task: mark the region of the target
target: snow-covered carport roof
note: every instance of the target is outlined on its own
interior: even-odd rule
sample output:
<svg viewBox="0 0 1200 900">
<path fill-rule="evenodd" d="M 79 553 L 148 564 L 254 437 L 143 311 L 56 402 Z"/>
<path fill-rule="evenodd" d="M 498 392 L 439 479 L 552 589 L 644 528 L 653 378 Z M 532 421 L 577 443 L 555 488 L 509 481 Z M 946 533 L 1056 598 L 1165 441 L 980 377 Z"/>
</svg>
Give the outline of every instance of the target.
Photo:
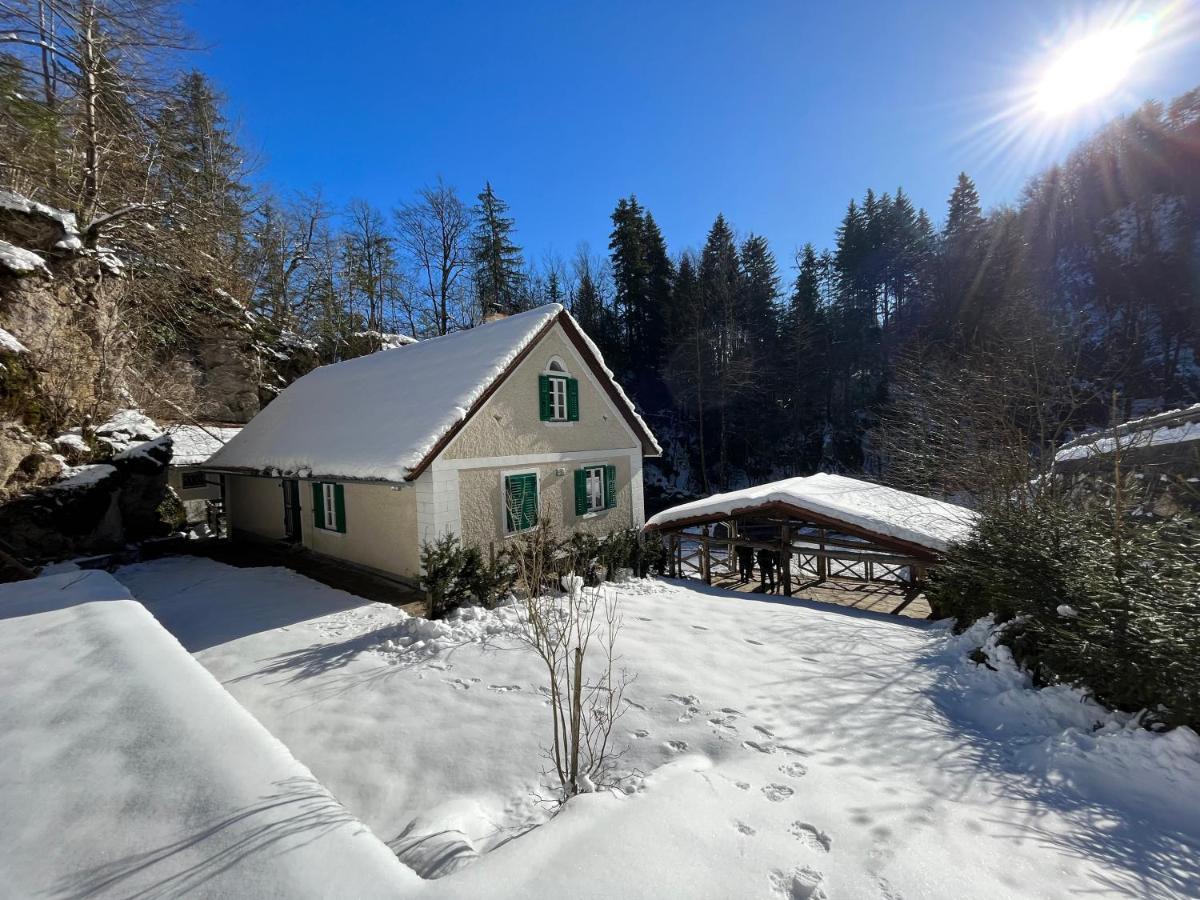
<svg viewBox="0 0 1200 900">
<path fill-rule="evenodd" d="M 968 538 L 975 527 L 976 513 L 963 507 L 861 480 L 821 473 L 810 476 L 787 479 L 716 495 L 667 509 L 653 516 L 646 524 L 646 530 L 669 531 L 734 519 L 782 517 L 823 526 L 923 558 L 932 558 L 944 552 L 952 543 Z"/>
<path fill-rule="evenodd" d="M 399 351 L 378 352 L 316 369 L 294 382 L 208 460 L 205 468 L 221 471 L 354 481 L 401 482 L 417 478 L 552 328 L 559 325 L 639 440 L 647 456 L 658 456 L 662 449 L 590 339 L 561 304 L 550 304 L 466 330 L 414 343 Z"/>
</svg>

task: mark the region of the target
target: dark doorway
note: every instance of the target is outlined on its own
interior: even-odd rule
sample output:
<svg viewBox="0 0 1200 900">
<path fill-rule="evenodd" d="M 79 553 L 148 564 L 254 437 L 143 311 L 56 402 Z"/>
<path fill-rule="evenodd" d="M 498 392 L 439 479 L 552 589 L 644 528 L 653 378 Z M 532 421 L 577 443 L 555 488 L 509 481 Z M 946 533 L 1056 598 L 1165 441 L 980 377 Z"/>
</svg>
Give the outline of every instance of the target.
<svg viewBox="0 0 1200 900">
<path fill-rule="evenodd" d="M 300 542 L 302 537 L 300 493 L 298 479 L 283 479 L 285 525 L 285 532 L 286 540 L 290 542 Z"/>
</svg>

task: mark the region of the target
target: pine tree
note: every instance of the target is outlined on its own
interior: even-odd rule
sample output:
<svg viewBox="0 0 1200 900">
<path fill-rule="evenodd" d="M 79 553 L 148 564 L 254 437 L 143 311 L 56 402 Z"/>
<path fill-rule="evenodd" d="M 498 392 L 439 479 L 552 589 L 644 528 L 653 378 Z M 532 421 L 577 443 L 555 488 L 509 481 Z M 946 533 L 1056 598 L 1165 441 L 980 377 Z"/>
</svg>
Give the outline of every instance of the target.
<svg viewBox="0 0 1200 900">
<path fill-rule="evenodd" d="M 478 197 L 478 203 L 475 208 L 476 224 L 471 243 L 471 256 L 478 306 L 483 314 L 495 312 L 509 314 L 520 311 L 525 304 L 525 286 L 524 264 L 521 248 L 512 241 L 515 228 L 514 219 L 507 215 L 509 205 L 496 195 L 488 181 Z"/>
<path fill-rule="evenodd" d="M 640 354 L 642 316 L 649 290 L 650 274 L 645 243 L 646 227 L 641 208 L 634 195 L 627 199 L 621 198 L 611 216 L 613 227 L 609 244 L 612 273 L 615 290 L 614 305 L 621 331 L 621 351 L 618 359 L 619 371 L 629 377 L 635 370 L 632 361 Z"/>
</svg>

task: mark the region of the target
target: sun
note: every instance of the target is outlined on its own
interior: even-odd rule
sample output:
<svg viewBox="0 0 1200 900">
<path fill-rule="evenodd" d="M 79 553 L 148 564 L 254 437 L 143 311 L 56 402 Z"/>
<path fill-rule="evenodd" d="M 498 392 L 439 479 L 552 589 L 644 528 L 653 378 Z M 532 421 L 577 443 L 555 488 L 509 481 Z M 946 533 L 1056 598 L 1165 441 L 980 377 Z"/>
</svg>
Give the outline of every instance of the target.
<svg viewBox="0 0 1200 900">
<path fill-rule="evenodd" d="M 1070 114 L 1110 95 L 1122 85 L 1144 49 L 1154 36 L 1154 25 L 1150 18 L 1136 18 L 1119 24 L 1115 24 L 1079 39 L 1062 50 L 1045 71 L 1036 90 L 1035 101 L 1037 109 L 1046 116 L 1056 117 Z"/>
</svg>

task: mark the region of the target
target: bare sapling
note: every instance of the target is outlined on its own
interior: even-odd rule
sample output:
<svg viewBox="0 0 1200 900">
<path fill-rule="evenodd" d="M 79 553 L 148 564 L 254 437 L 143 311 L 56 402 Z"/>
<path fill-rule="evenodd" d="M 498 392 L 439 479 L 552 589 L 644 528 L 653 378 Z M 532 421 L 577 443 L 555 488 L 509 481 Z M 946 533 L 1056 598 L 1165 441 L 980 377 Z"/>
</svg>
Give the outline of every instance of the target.
<svg viewBox="0 0 1200 900">
<path fill-rule="evenodd" d="M 613 784 L 615 765 L 621 754 L 613 744 L 614 726 L 628 708 L 623 694 L 634 676 L 619 666 L 616 645 L 622 624 L 616 595 L 602 584 L 589 588 L 579 574 L 589 561 L 578 559 L 555 540 L 543 514 L 539 523 L 517 537 L 514 550 L 518 589 L 523 607 L 523 641 L 538 655 L 546 669 L 552 732 L 545 754 L 560 787 L 562 800 Z"/>
</svg>

